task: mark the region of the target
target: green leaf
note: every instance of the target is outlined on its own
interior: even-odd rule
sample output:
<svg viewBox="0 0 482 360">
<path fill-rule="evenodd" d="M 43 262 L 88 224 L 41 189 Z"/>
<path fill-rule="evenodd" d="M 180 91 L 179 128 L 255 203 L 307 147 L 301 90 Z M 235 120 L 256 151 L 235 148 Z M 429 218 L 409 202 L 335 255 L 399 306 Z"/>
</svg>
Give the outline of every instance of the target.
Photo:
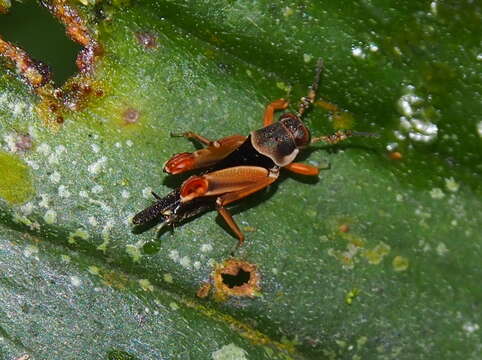
<svg viewBox="0 0 482 360">
<path fill-rule="evenodd" d="M 0 86 L 0 270 L 0 350 L 7 360 L 27 354 L 36 359 L 188 359 L 451 358 L 478 359 L 481 348 L 481 193 L 482 83 L 480 79 L 480 5 L 375 1 L 355 1 L 344 7 L 337 2 L 277 1 L 238 2 L 225 0 L 198 2 L 176 0 L 156 2 L 105 1 L 68 3 L 78 16 L 62 16 L 60 1 L 46 3 L 85 50 L 79 62 L 83 71 L 57 90 L 34 63 L 24 69 L 7 56 L 1 57 Z M 281 97 L 289 99 L 294 110 L 312 81 L 317 57 L 323 57 L 326 67 L 319 92 L 322 99 L 344 110 L 334 114 L 317 105 L 306 117 L 315 137 L 343 128 L 379 133 L 379 139 L 355 137 L 338 146 L 312 146 L 298 160 L 326 168 L 316 180 L 286 173 L 273 186 L 233 206 L 234 218 L 246 235 L 245 244 L 234 253 L 237 259 L 255 265 L 260 277 L 260 292 L 253 297 L 196 296 L 197 290 L 209 281 L 215 267 L 230 258 L 237 241 L 212 211 L 158 237 L 155 230 L 136 234 L 129 221 L 134 214 L 152 203 L 150 189 L 165 195 L 184 178 L 162 174 L 162 164 L 173 154 L 194 148 L 187 140 L 169 137 L 169 133 L 191 130 L 212 139 L 259 129 L 265 104 Z"/>
</svg>

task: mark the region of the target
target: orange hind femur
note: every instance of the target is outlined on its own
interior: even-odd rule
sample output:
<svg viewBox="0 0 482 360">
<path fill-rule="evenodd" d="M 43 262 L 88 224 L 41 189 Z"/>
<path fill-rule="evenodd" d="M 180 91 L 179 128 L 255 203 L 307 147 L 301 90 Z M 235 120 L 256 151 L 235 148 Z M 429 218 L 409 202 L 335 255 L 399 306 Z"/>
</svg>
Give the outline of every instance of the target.
<svg viewBox="0 0 482 360">
<path fill-rule="evenodd" d="M 182 202 L 186 202 L 198 197 L 203 196 L 208 190 L 208 181 L 204 177 L 200 176 L 193 176 L 189 178 L 182 184 L 180 192 L 181 200 Z"/>
<path fill-rule="evenodd" d="M 180 153 L 171 158 L 164 166 L 164 171 L 170 174 L 176 174 L 192 169 L 194 166 L 194 154 L 185 152 L 184 153 Z"/>
</svg>

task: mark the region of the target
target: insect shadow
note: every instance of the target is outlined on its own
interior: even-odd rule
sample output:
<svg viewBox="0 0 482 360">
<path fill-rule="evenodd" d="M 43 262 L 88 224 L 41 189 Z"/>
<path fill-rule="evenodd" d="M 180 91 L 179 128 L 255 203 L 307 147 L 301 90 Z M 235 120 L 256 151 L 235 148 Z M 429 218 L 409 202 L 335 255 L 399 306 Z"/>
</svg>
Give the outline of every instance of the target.
<svg viewBox="0 0 482 360">
<path fill-rule="evenodd" d="M 279 180 L 264 190 L 258 192 L 248 197 L 242 202 L 234 203 L 230 208 L 233 214 L 238 214 L 253 208 L 264 202 L 269 200 L 277 191 L 279 185 L 290 178 L 302 183 L 309 185 L 316 185 L 321 181 L 319 177 L 301 175 L 286 171 L 282 171 Z M 351 150 L 355 149 L 367 152 L 377 152 L 374 148 L 362 145 L 350 144 L 345 144 L 341 145 L 330 145 L 319 147 L 313 147 L 308 149 L 300 155 L 300 160 L 307 160 L 313 152 L 324 151 L 328 153 L 336 153 L 342 150 Z M 197 207 L 197 213 L 177 223 L 175 227 L 180 226 L 195 220 L 206 212 L 215 210 L 215 197 L 210 198 L 204 198 L 196 200 L 198 203 L 192 205 Z M 163 181 L 163 185 L 173 189 L 178 188 L 185 180 L 191 176 L 194 172 L 188 172 L 178 175 L 165 177 Z M 151 229 L 164 221 L 161 215 L 147 223 L 134 227 L 132 232 L 135 234 L 140 234 Z M 175 226 L 170 225 L 168 226 L 162 226 L 157 232 L 156 239 L 150 242 L 159 241 L 168 231 L 173 235 Z M 216 216 L 216 223 L 224 229 L 229 234 L 234 235 L 230 228 L 223 220 L 221 216 Z M 331 171 L 331 165 L 329 162 L 327 167 L 322 169 L 322 171 Z"/>
</svg>

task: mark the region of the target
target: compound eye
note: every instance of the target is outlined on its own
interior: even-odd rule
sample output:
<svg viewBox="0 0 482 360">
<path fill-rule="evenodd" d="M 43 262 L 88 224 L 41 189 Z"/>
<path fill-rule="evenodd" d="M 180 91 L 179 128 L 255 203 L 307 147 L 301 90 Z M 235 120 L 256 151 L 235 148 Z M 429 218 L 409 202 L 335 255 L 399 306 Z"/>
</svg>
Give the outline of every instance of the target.
<svg viewBox="0 0 482 360">
<path fill-rule="evenodd" d="M 290 113 L 286 113 L 281 116 L 280 120 L 290 133 L 294 140 L 297 148 L 301 148 L 309 144 L 310 142 L 311 135 L 308 129 L 300 119 L 299 117 L 294 114 Z"/>
</svg>

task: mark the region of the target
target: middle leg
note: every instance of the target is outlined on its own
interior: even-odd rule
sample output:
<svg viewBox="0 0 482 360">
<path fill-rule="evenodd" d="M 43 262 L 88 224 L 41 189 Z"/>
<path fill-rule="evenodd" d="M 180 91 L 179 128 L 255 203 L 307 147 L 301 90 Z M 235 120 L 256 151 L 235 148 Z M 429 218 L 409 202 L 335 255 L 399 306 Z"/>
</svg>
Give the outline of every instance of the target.
<svg viewBox="0 0 482 360">
<path fill-rule="evenodd" d="M 284 167 L 283 168 L 297 174 L 311 176 L 317 176 L 319 173 L 320 169 L 317 167 L 311 165 L 299 163 L 291 163 Z"/>
</svg>

